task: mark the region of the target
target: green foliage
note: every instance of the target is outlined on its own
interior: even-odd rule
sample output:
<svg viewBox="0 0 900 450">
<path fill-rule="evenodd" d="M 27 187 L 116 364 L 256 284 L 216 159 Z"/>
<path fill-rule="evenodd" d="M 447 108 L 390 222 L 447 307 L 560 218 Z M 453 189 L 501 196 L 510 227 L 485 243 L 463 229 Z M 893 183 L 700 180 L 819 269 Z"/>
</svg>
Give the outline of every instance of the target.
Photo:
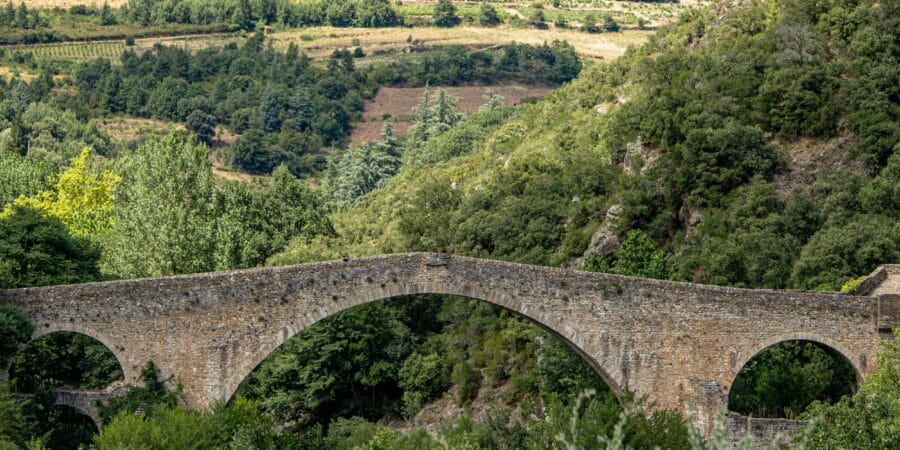
<svg viewBox="0 0 900 450">
<path fill-rule="evenodd" d="M 320 323 L 303 331 L 300 336 L 288 341 L 265 360 L 241 385 L 238 392 L 251 399 L 257 399 L 261 407 L 282 422 L 290 421 L 302 426 L 325 421 L 333 417 L 357 415 L 374 419 L 393 409 L 393 399 L 400 396 L 396 378 L 404 359 L 411 351 L 406 344 L 407 328 L 383 302 L 356 307 L 325 319 Z"/>
<path fill-rule="evenodd" d="M 101 276 L 98 266 L 99 250 L 87 240 L 71 235 L 66 227 L 59 219 L 48 217 L 33 209 L 14 205 L 0 220 L 0 289 L 58 284 L 77 283 L 98 280 Z"/>
<path fill-rule="evenodd" d="M 674 148 L 673 158 L 677 165 L 673 175 L 674 189 L 687 195 L 686 203 L 699 206 L 717 205 L 721 200 L 722 196 L 756 176 L 771 178 L 782 164 L 783 156 L 781 150 L 769 143 L 763 132 L 757 128 L 731 125 L 724 128 L 692 130 L 681 145 Z"/>
<path fill-rule="evenodd" d="M 452 27 L 457 25 L 461 22 L 461 18 L 457 15 L 457 11 L 455 6 L 451 0 L 439 0 L 435 5 L 432 17 L 432 24 L 439 27 Z"/>
<path fill-rule="evenodd" d="M 144 422 L 144 418 L 152 419 L 161 415 L 165 421 L 166 417 L 178 403 L 178 391 L 168 391 L 163 381 L 159 380 L 157 370 L 153 362 L 149 361 L 141 371 L 141 379 L 144 385 L 143 387 L 131 386 L 124 395 L 111 398 L 106 405 L 100 407 L 100 415 L 105 425 L 115 422 L 124 417 L 134 417 L 139 422 Z M 135 422 L 128 421 L 120 430 L 124 433 L 130 433 L 136 427 Z M 120 439 L 115 431 L 111 431 L 112 439 Z M 110 430 L 117 430 L 116 426 Z M 140 436 L 138 429 L 136 436 Z M 98 438 L 103 438 L 102 434 Z"/>
<path fill-rule="evenodd" d="M 246 268 L 262 265 L 269 256 L 281 250 L 292 239 L 311 238 L 315 236 L 331 235 L 333 231 L 322 196 L 309 188 L 308 183 L 291 175 L 286 167 L 278 167 L 266 181 L 255 181 L 250 185 L 238 182 L 225 183 L 216 190 L 215 201 L 216 228 L 215 233 L 215 266 L 219 269 Z"/>
<path fill-rule="evenodd" d="M 0 151 L 0 177 L 4 182 L 0 184 L 0 205 L 7 205 L 20 196 L 31 196 L 49 187 L 49 179 L 56 173 L 56 168 L 49 162 L 41 158 L 26 157 Z"/>
<path fill-rule="evenodd" d="M 410 146 L 417 146 L 452 128 L 464 118 L 457 106 L 458 100 L 444 89 L 438 89 L 433 101 L 430 91 L 426 90 L 416 112 L 416 119 L 409 131 Z"/>
<path fill-rule="evenodd" d="M 387 122 L 382 133 L 382 140 L 374 143 L 365 143 L 349 150 L 336 159 L 329 168 L 328 189 L 333 200 L 339 206 L 356 204 L 363 195 L 383 185 L 397 172 L 401 163 L 402 145 L 394 134 L 391 122 Z"/>
<path fill-rule="evenodd" d="M 890 261 L 897 261 L 900 256 L 900 229 L 895 221 L 880 215 L 865 214 L 856 217 L 846 223 L 827 226 L 812 236 L 809 242 L 803 249 L 791 273 L 791 282 L 801 289 L 838 290 L 843 283 L 857 276 L 871 272 L 879 263 Z"/>
<path fill-rule="evenodd" d="M 573 47 L 566 42 L 559 40 L 539 45 L 509 43 L 498 47 L 498 51 L 478 50 L 471 50 L 462 45 L 450 45 L 444 48 L 429 51 L 416 58 L 407 58 L 371 66 L 370 71 L 373 80 L 381 84 L 394 84 L 424 86 L 431 84 L 442 85 L 453 85 L 473 83 L 493 84 L 505 80 L 514 80 L 537 84 L 545 83 L 555 85 L 572 80 L 582 70 L 582 64 Z"/>
<path fill-rule="evenodd" d="M 729 410 L 756 417 L 785 417 L 793 419 L 804 413 L 814 401 L 832 403 L 853 392 L 856 378 L 855 371 L 845 357 L 832 350 L 811 342 L 789 341 L 769 347 L 753 357 L 739 372 L 729 392 Z"/>
<path fill-rule="evenodd" d="M 800 436 L 798 445 L 804 445 L 808 448 L 846 448 L 875 449 L 890 448 L 900 441 L 900 426 L 895 418 L 900 417 L 900 359 L 900 345 L 889 340 L 881 340 L 881 348 L 877 356 L 877 368 L 853 396 L 844 398 L 832 405 L 824 403 L 814 403 L 803 417 L 811 420 L 810 429 Z M 900 334 L 900 330 L 895 330 L 895 336 Z"/>
<path fill-rule="evenodd" d="M 186 117 L 185 121 L 187 129 L 194 133 L 194 134 L 198 140 L 209 145 L 215 135 L 215 118 L 212 116 L 200 110 L 195 110 Z"/>
<path fill-rule="evenodd" d="M 25 393 L 35 393 L 61 387 L 75 389 L 93 389 L 102 388 L 122 377 L 122 369 L 113 353 L 102 344 L 85 335 L 74 333 L 61 332 L 48 334 L 32 341 L 16 354 L 10 369 L 10 377 L 14 391 Z"/>
<path fill-rule="evenodd" d="M 1 212 L 0 216 L 11 214 L 14 205 L 32 208 L 48 216 L 58 218 L 77 236 L 101 236 L 111 230 L 114 191 L 120 181 L 119 177 L 109 170 L 98 173 L 91 173 L 88 168 L 88 161 L 91 155 L 90 148 L 84 148 L 80 155 L 72 159 L 70 168 L 65 170 L 52 180 L 53 186 L 49 189 L 38 193 L 32 197 L 20 197 Z"/>
<path fill-rule="evenodd" d="M 665 252 L 645 233 L 639 230 L 630 230 L 627 234 L 625 239 L 617 252 L 615 263 L 611 265 L 599 255 L 593 253 L 586 259 L 584 269 L 590 271 L 606 272 L 632 276 L 638 276 L 659 279 L 666 279 L 670 277 L 670 273 L 667 263 Z"/>
<path fill-rule="evenodd" d="M 502 20 L 499 15 L 495 7 L 487 3 L 482 3 L 479 10 L 478 21 L 480 25 L 489 27 L 498 25 L 502 23 Z"/>
<path fill-rule="evenodd" d="M 144 277 L 208 271 L 213 268 L 213 251 L 215 247 L 213 205 L 214 186 L 205 146 L 171 134 L 161 139 L 152 138 L 121 162 L 122 185 L 116 197 L 114 229 L 104 249 L 104 265 L 111 272 L 124 277 Z"/>
<path fill-rule="evenodd" d="M 438 355 L 434 353 L 424 355 L 416 353 L 407 358 L 404 362 L 399 373 L 399 386 L 408 391 L 418 391 L 430 396 L 440 393 L 446 388 L 446 381 L 447 375 L 442 361 Z"/>
<path fill-rule="evenodd" d="M 7 367 L 11 357 L 13 357 L 19 349 L 20 345 L 26 343 L 30 338 L 34 330 L 34 326 L 22 312 L 8 305 L 0 305 L 0 367 Z"/>
<path fill-rule="evenodd" d="M 0 422 L 0 448 L 5 448 L 15 449 L 25 444 L 28 437 L 28 424 L 25 416 L 16 398 L 12 394 L 7 383 L 2 383 L 0 387 Z"/>
</svg>

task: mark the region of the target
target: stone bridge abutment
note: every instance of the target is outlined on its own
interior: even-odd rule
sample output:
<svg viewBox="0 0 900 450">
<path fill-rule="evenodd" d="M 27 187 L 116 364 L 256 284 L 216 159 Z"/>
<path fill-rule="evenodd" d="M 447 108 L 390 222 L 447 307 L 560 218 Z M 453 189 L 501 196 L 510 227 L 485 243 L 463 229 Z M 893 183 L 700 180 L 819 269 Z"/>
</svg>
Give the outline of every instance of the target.
<svg viewBox="0 0 900 450">
<path fill-rule="evenodd" d="M 36 336 L 55 331 L 73 331 L 90 335 L 106 345 L 120 361 L 126 383 L 137 384 L 141 368 L 152 359 L 165 379 L 181 382 L 187 406 L 201 407 L 230 398 L 241 382 L 263 359 L 290 337 L 324 318 L 350 307 L 387 298 L 424 293 L 457 295 L 485 301 L 523 315 L 558 336 L 590 363 L 617 394 L 626 387 L 639 395 L 645 395 L 659 407 L 683 410 L 707 433 L 719 409 L 727 406 L 728 390 L 741 367 L 760 350 L 784 340 L 808 340 L 822 343 L 844 355 L 863 378 L 872 371 L 878 342 L 892 326 L 900 325 L 900 295 L 857 296 L 828 293 L 736 289 L 575 271 L 447 255 L 416 253 L 289 266 L 170 277 L 0 291 L 0 302 L 23 309 L 37 327 Z"/>
</svg>

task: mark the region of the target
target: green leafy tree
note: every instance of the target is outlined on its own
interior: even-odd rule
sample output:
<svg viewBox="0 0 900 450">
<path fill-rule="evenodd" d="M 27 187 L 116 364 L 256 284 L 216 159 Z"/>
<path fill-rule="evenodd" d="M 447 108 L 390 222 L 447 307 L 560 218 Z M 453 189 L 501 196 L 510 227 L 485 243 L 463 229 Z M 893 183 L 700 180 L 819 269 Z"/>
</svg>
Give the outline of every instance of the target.
<svg viewBox="0 0 900 450">
<path fill-rule="evenodd" d="M 453 27 L 457 25 L 461 22 L 461 18 L 457 15 L 457 11 L 455 6 L 451 0 L 439 0 L 435 5 L 432 18 L 433 25 L 440 27 Z"/>
<path fill-rule="evenodd" d="M 333 232 L 324 200 L 319 194 L 308 187 L 306 180 L 296 178 L 282 165 L 272 173 L 272 177 L 264 182 L 257 181 L 251 186 L 241 183 L 228 183 L 218 190 L 216 196 L 216 269 L 227 269 L 253 267 L 263 264 L 269 256 L 283 249 L 291 239 L 310 239 L 316 236 L 329 235 Z"/>
<path fill-rule="evenodd" d="M 19 350 L 19 346 L 29 340 L 34 330 L 34 326 L 22 312 L 8 305 L 0 305 L 0 367 L 7 367 L 11 357 Z M 0 435 L 4 434 L 0 431 Z"/>
<path fill-rule="evenodd" d="M 482 3 L 479 9 L 479 13 L 478 20 L 480 25 L 489 27 L 499 25 L 502 21 L 495 7 L 487 3 Z"/>
<path fill-rule="evenodd" d="M 382 134 L 383 140 L 373 144 L 367 143 L 353 148 L 336 160 L 330 168 L 328 183 L 330 194 L 338 205 L 353 205 L 365 194 L 383 185 L 399 170 L 401 163 L 401 145 L 394 133 L 392 124 L 389 120 L 385 124 Z"/>
<path fill-rule="evenodd" d="M 0 421 L 0 448 L 9 449 L 14 449 L 23 448 L 28 439 L 29 434 L 29 428 L 27 420 L 18 400 L 12 394 L 7 383 L 2 383 L 0 386 L 0 417 L 3 417 Z"/>
<path fill-rule="evenodd" d="M 139 417 L 135 413 L 141 409 L 145 417 L 151 418 L 169 411 L 177 405 L 179 392 L 170 391 L 166 388 L 164 380 L 160 380 L 156 366 L 151 360 L 141 370 L 140 376 L 143 386 L 131 386 L 124 395 L 112 398 L 100 408 L 100 415 L 106 425 L 123 416 Z"/>
<path fill-rule="evenodd" d="M 0 221 L 0 289 L 93 281 L 100 279 L 101 275 L 98 265 L 99 251 L 94 245 L 82 238 L 72 236 L 64 224 L 58 219 L 46 216 L 31 208 L 15 205 Z"/>
<path fill-rule="evenodd" d="M 212 140 L 215 135 L 215 118 L 212 116 L 200 110 L 195 110 L 188 115 L 185 122 L 187 129 L 191 131 L 196 137 L 200 141 L 208 145 L 212 143 Z"/>
<path fill-rule="evenodd" d="M 0 217 L 11 214 L 13 206 L 21 206 L 35 209 L 47 215 L 62 220 L 75 235 L 86 237 L 97 237 L 109 231 L 112 226 L 114 192 L 121 179 L 111 171 L 104 171 L 92 174 L 88 167 L 88 161 L 91 155 L 90 148 L 85 148 L 78 156 L 72 159 L 71 166 L 54 179 L 52 188 L 41 192 L 32 197 L 19 197 L 0 213 Z"/>
<path fill-rule="evenodd" d="M 413 415 L 422 406 L 424 402 L 430 400 L 444 391 L 447 387 L 449 380 L 449 374 L 440 357 L 434 353 L 426 355 L 416 353 L 406 359 L 400 369 L 398 381 L 399 386 L 404 389 L 404 408 L 407 415 Z"/>
<path fill-rule="evenodd" d="M 887 339 L 880 342 L 881 347 L 877 355 L 877 368 L 853 396 L 844 398 L 832 405 L 825 403 L 814 403 L 803 417 L 810 420 L 810 429 L 801 435 L 798 444 L 811 448 L 856 448 L 867 450 L 890 448 L 900 441 L 900 425 L 896 420 L 900 415 L 900 353 L 900 345 Z M 895 336 L 900 336 L 900 330 L 894 329 Z"/>
<path fill-rule="evenodd" d="M 837 353 L 810 342 L 791 341 L 771 346 L 755 356 L 739 372 L 729 393 L 729 410 L 756 417 L 780 417 L 795 418 L 802 414 L 814 401 L 836 402 L 843 396 L 852 394 L 855 385 L 856 375 L 846 358 Z"/>
<path fill-rule="evenodd" d="M 585 270 L 620 274 L 630 276 L 638 276 L 659 279 L 666 279 L 670 277 L 670 272 L 664 251 L 642 230 L 629 230 L 625 239 L 616 254 L 616 261 L 612 264 L 599 254 L 591 254 L 585 261 Z"/>
<path fill-rule="evenodd" d="M 0 180 L 4 181 L 0 186 L 0 207 L 7 205 L 20 196 L 32 196 L 49 187 L 49 181 L 56 171 L 56 167 L 51 163 L 41 158 L 26 157 L 11 153 L 0 151 Z"/>
<path fill-rule="evenodd" d="M 900 256 L 900 227 L 893 221 L 884 216 L 867 214 L 859 216 L 844 224 L 828 226 L 816 233 L 803 248 L 791 274 L 791 282 L 794 287 L 801 289 L 839 290 L 842 284 L 851 279 L 869 273 L 881 264 L 897 261 Z"/>
<path fill-rule="evenodd" d="M 104 26 L 113 25 L 117 23 L 117 21 L 108 3 L 104 2 L 101 8 L 100 15 L 100 24 Z"/>
<path fill-rule="evenodd" d="M 289 340 L 265 360 L 242 384 L 238 391 L 241 395 L 258 400 L 261 406 L 281 421 L 295 421 L 299 424 L 321 423 L 338 416 L 355 416 L 377 418 L 390 410 L 391 398 L 398 397 L 397 374 L 408 351 L 404 344 L 408 331 L 384 303 L 372 303 L 350 309 L 341 314 L 330 317 L 303 331 L 299 337 Z"/>
<path fill-rule="evenodd" d="M 214 268 L 213 260 L 215 220 L 212 213 L 214 186 L 206 147 L 193 141 L 170 134 L 161 139 L 151 138 L 122 162 L 121 170 L 123 181 L 116 198 L 114 228 L 106 244 L 103 265 L 122 277 L 144 277 L 208 271 Z"/>
<path fill-rule="evenodd" d="M 758 128 L 739 125 L 732 125 L 715 129 L 695 129 L 688 133 L 684 142 L 676 147 L 673 155 L 677 163 L 672 179 L 679 190 L 688 195 L 687 203 L 701 206 L 718 204 L 725 194 L 756 176 L 770 179 L 783 164 L 783 154 L 781 150 L 769 142 L 764 133 Z"/>
<path fill-rule="evenodd" d="M 77 333 L 59 332 L 43 336 L 28 343 L 14 358 L 10 373 L 14 390 L 23 393 L 36 393 L 61 387 L 81 389 L 95 389 L 102 388 L 122 377 L 122 370 L 114 354 L 101 343 L 85 335 Z"/>
</svg>

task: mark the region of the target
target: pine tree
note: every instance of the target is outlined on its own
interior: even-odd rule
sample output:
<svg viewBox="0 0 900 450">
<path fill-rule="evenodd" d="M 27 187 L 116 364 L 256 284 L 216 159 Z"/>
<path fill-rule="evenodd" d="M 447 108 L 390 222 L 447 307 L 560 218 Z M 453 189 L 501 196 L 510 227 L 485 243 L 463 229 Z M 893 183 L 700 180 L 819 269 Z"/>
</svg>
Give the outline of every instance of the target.
<svg viewBox="0 0 900 450">
<path fill-rule="evenodd" d="M 458 25 L 461 21 L 460 17 L 457 14 L 456 8 L 450 0 L 439 0 L 435 6 L 432 19 L 434 25 L 440 27 L 452 27 Z"/>
<path fill-rule="evenodd" d="M 113 25 L 117 23 L 116 19 L 112 12 L 110 7 L 107 2 L 104 2 L 101 9 L 100 20 L 101 25 L 107 26 L 108 25 Z"/>
</svg>

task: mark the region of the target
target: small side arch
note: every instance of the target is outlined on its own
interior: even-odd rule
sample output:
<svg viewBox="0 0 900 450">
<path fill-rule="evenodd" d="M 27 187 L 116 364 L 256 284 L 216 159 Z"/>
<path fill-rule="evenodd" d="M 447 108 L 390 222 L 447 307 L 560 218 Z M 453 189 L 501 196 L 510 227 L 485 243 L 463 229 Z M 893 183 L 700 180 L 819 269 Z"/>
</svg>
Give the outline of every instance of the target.
<svg viewBox="0 0 900 450">
<path fill-rule="evenodd" d="M 236 356 L 240 359 L 226 375 L 219 378 L 224 383 L 209 387 L 219 392 L 213 397 L 225 401 L 230 400 L 243 380 L 267 357 L 286 341 L 301 331 L 323 319 L 350 308 L 368 303 L 396 297 L 421 294 L 438 294 L 459 296 L 492 304 L 508 310 L 528 319 L 558 338 L 574 351 L 596 371 L 617 397 L 621 396 L 624 380 L 619 372 L 606 367 L 590 355 L 577 331 L 545 312 L 543 308 L 535 309 L 521 303 L 497 290 L 488 290 L 468 284 L 450 286 L 440 282 L 425 283 L 395 284 L 387 286 L 365 290 L 345 299 L 326 302 L 325 306 L 317 310 L 299 317 L 287 324 L 268 334 L 263 340 L 262 346 L 255 351 Z M 210 351 L 210 364 L 215 365 L 220 354 Z M 219 370 L 227 369 L 221 366 Z"/>
<path fill-rule="evenodd" d="M 44 336 L 60 332 L 81 334 L 90 338 L 104 345 L 113 355 L 122 371 L 122 376 L 124 380 L 132 380 L 132 370 L 130 366 L 126 364 L 122 354 L 123 351 L 121 347 L 116 345 L 114 340 L 104 333 L 73 323 L 62 323 L 47 322 L 35 324 L 35 330 L 29 340 L 20 347 L 19 351 L 21 351 L 31 342 Z"/>
<path fill-rule="evenodd" d="M 747 363 L 765 349 L 783 342 L 796 341 L 802 341 L 813 342 L 828 348 L 837 353 L 847 360 L 853 369 L 858 384 L 863 380 L 864 366 L 865 362 L 858 361 L 851 357 L 852 353 L 848 349 L 838 342 L 827 337 L 812 333 L 789 333 L 767 338 L 754 345 L 746 354 L 742 354 L 735 365 L 733 373 L 730 376 L 730 381 L 727 387 L 724 391 L 728 394 L 741 371 Z"/>
</svg>

